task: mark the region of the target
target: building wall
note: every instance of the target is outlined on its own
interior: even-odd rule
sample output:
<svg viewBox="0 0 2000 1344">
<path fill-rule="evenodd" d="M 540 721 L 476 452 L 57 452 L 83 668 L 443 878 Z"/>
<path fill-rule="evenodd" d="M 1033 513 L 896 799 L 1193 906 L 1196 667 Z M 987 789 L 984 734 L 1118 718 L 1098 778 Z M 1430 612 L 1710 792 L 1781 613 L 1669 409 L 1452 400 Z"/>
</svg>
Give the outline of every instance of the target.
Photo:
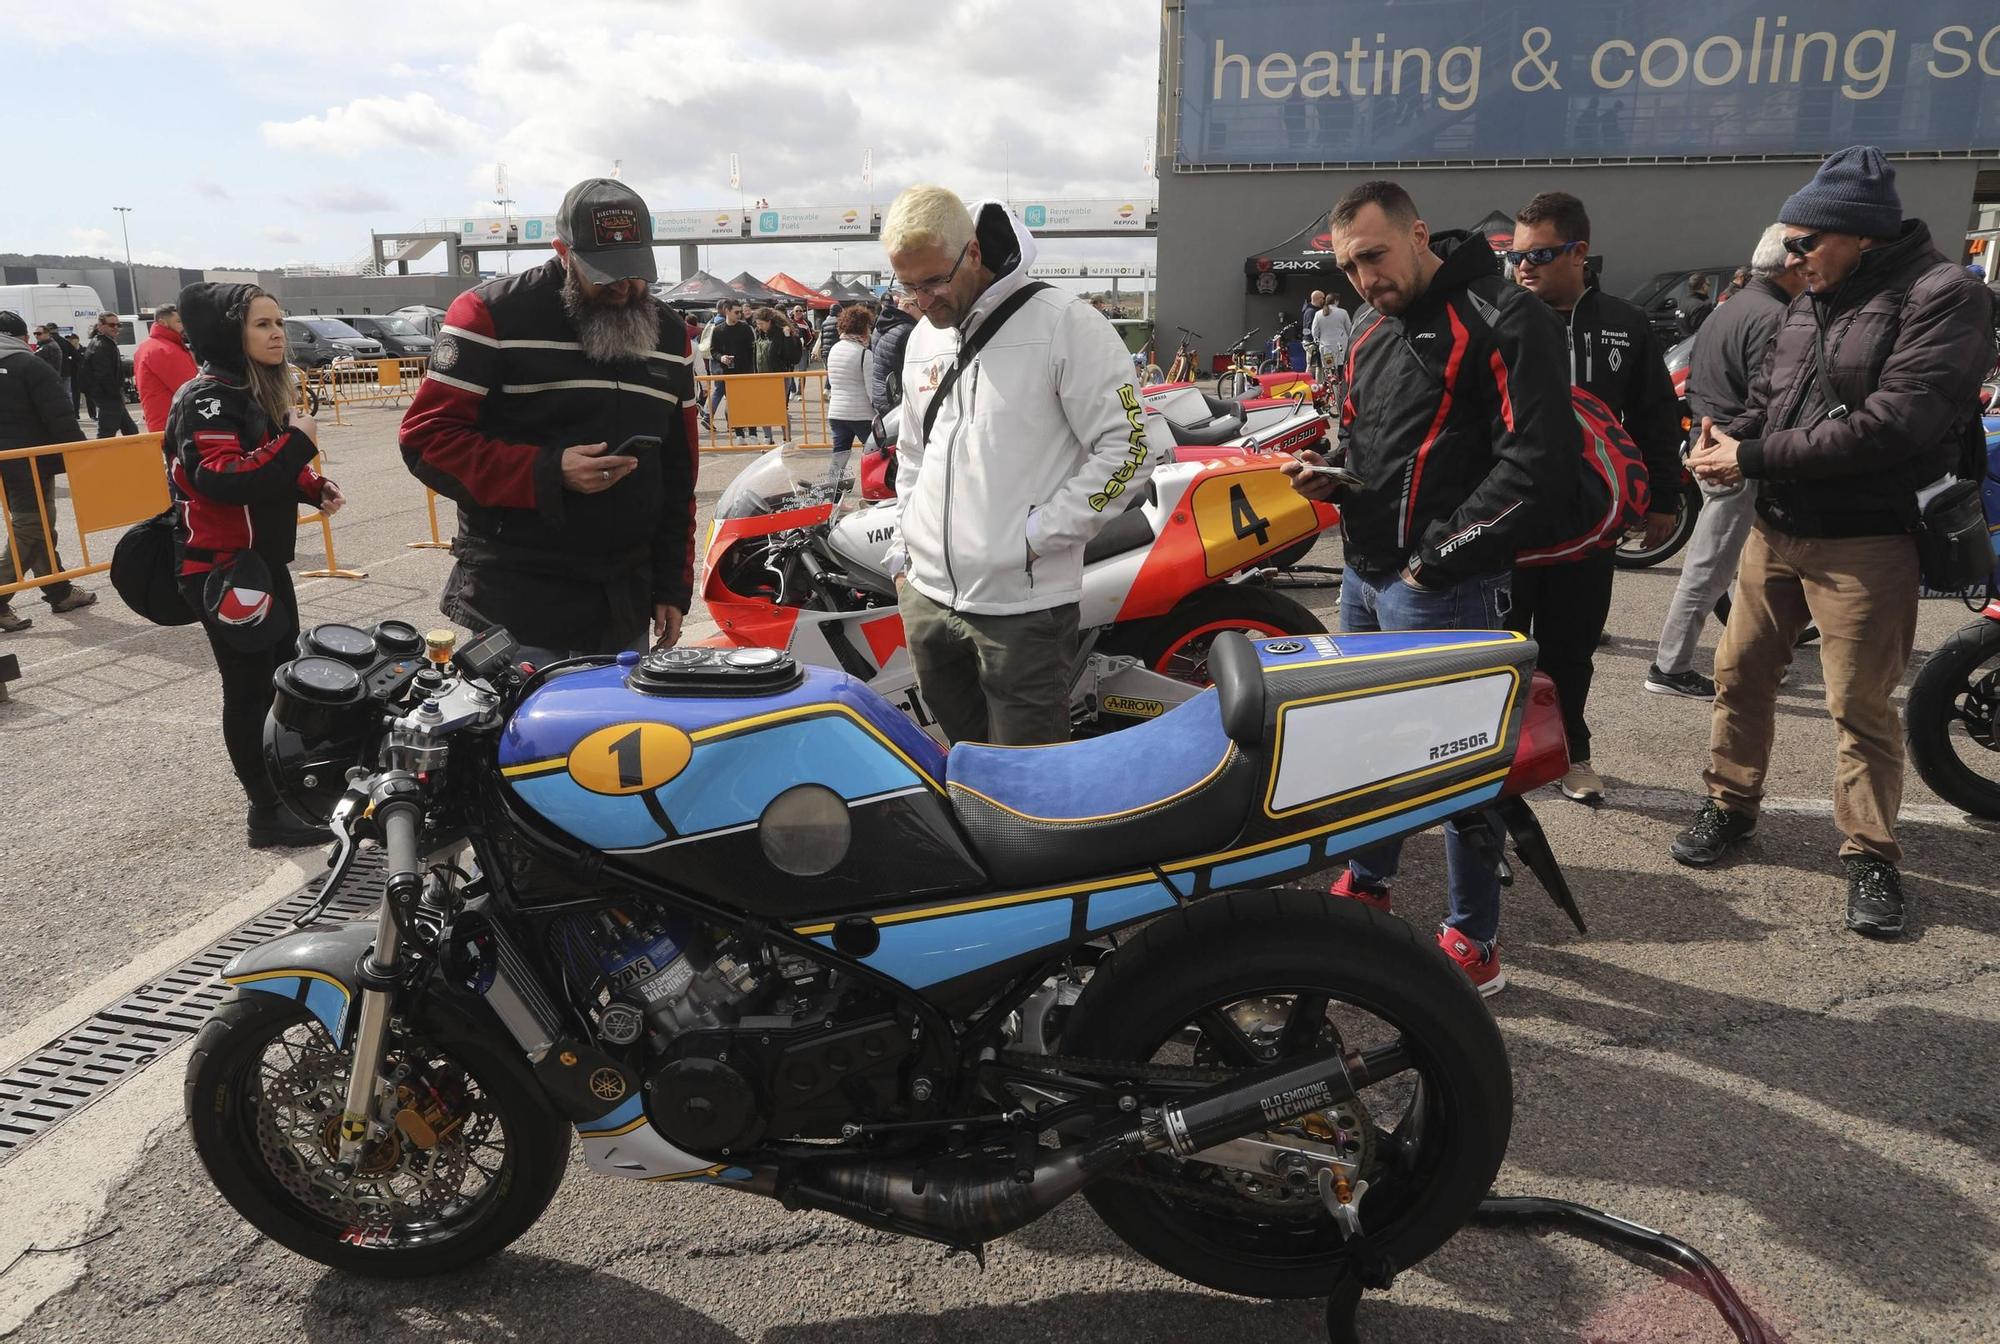
<svg viewBox="0 0 2000 1344">
<path fill-rule="evenodd" d="M 1431 228 L 1470 228 L 1495 208 L 1511 214 L 1539 190 L 1568 190 L 1583 200 L 1593 219 L 1593 252 L 1603 257 L 1605 289 L 1619 295 L 1658 272 L 1743 262 L 1785 198 L 1812 175 L 1813 164 L 1792 163 L 1647 165 L 1313 172 L 1162 173 L 1158 249 L 1160 346 L 1169 351 L 1177 325 L 1204 333 L 1203 357 L 1252 326 L 1271 332 L 1276 312 L 1297 313 L 1311 283 L 1289 275 L 1276 297 L 1248 294 L 1243 260 L 1286 240 L 1321 214 L 1350 186 L 1374 176 L 1394 177 L 1410 191 Z M 1979 161 L 1903 161 L 1894 164 L 1906 214 L 1926 220 L 1947 257 L 1957 259 L 1972 212 Z"/>
<path fill-rule="evenodd" d="M 425 304 L 445 309 L 457 295 L 481 281 L 478 277 L 464 278 L 441 274 L 373 277 L 357 276 L 289 276 L 261 273 L 259 283 L 273 292 L 289 315 L 386 313 L 412 304 Z"/>
</svg>

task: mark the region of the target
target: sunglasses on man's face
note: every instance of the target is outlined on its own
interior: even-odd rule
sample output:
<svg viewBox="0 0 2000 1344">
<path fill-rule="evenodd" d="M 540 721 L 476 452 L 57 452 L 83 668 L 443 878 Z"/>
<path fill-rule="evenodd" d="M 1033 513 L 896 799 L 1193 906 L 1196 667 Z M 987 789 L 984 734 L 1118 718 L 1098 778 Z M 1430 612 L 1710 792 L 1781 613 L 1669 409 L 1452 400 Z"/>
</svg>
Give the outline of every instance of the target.
<svg viewBox="0 0 2000 1344">
<path fill-rule="evenodd" d="M 1539 267 L 1551 264 L 1557 258 L 1577 249 L 1586 247 L 1587 243 L 1580 240 L 1556 245 L 1543 246 L 1524 250 L 1509 250 L 1502 254 L 1509 265 L 1517 267 L 1525 263 Z"/>
<path fill-rule="evenodd" d="M 1782 244 L 1784 250 L 1792 256 L 1803 259 L 1819 247 L 1824 236 L 1824 231 L 1784 238 Z"/>
</svg>

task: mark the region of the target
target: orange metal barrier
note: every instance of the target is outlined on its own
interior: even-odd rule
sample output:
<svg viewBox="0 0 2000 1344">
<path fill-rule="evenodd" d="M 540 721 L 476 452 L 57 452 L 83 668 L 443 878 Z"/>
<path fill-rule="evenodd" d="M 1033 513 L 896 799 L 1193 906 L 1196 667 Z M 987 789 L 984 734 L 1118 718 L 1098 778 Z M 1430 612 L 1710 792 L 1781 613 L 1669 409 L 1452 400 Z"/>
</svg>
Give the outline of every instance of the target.
<svg viewBox="0 0 2000 1344">
<path fill-rule="evenodd" d="M 34 500 L 10 499 L 4 480 L 0 480 L 0 513 L 6 517 L 6 563 L 0 571 L 15 577 L 0 585 L 0 597 L 107 571 L 111 561 L 92 558 L 90 534 L 126 527 L 162 512 L 170 505 L 160 433 L 149 433 L 1 451 L 0 462 L 26 462 Z M 58 563 L 60 539 L 53 499 L 40 474 L 39 461 L 58 454 L 63 458 L 62 472 L 68 476 L 70 501 L 82 564 L 64 567 Z M 300 572 L 305 577 L 366 578 L 365 572 L 338 567 L 329 519 L 316 509 L 300 516 L 300 525 L 319 523 L 325 554 L 325 568 Z M 23 561 L 51 572 L 27 576 Z"/>
<path fill-rule="evenodd" d="M 696 385 L 705 419 L 699 446 L 702 452 L 763 451 L 762 431 L 782 432 L 780 438 L 803 446 L 824 447 L 832 444 L 827 420 L 826 369 L 785 373 L 696 375 Z M 713 426 L 706 421 L 712 388 L 719 383 L 725 392 Z M 787 396 L 785 382 L 798 382 L 801 396 L 795 407 Z M 758 431 L 754 442 L 736 439 L 737 430 Z"/>
<path fill-rule="evenodd" d="M 406 543 L 406 549 L 450 549 L 451 543 L 441 538 L 438 516 L 438 502 L 440 497 L 431 487 L 425 486 L 426 504 L 430 534 L 429 539 Z"/>
</svg>

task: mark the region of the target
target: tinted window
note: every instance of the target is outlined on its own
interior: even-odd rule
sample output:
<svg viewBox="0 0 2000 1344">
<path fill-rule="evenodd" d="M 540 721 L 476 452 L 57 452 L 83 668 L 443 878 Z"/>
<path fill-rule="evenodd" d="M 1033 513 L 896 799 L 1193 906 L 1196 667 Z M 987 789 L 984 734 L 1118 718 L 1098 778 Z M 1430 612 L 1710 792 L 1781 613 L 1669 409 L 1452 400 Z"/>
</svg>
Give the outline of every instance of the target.
<svg viewBox="0 0 2000 1344">
<path fill-rule="evenodd" d="M 323 317 L 298 319 L 302 325 L 312 330 L 324 339 L 361 339 L 361 333 L 338 319 Z"/>
</svg>

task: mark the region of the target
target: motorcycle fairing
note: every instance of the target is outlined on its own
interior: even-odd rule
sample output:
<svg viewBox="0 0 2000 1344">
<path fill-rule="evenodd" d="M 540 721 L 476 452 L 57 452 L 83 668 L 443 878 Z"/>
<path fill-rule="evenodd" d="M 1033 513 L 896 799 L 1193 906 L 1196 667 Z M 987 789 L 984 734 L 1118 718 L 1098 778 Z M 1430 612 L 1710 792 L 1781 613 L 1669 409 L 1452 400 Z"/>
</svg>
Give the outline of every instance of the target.
<svg viewBox="0 0 2000 1344">
<path fill-rule="evenodd" d="M 1168 845 L 1159 861 L 1123 863 L 1094 880 L 1056 883 L 950 901 L 859 913 L 879 930 L 881 942 L 864 961 L 952 1011 L 975 1006 L 1020 969 L 1059 954 L 1065 946 L 1213 892 L 1262 885 L 1325 869 L 1358 849 L 1407 835 L 1492 803 L 1500 796 L 1518 741 L 1537 646 L 1513 632 L 1448 631 L 1299 637 L 1258 642 L 1265 691 L 1263 748 L 1247 752 L 1259 765 L 1257 803 L 1246 808 L 1239 834 L 1194 854 Z M 1098 742 L 1020 749 L 1020 760 L 1060 777 L 1039 787 L 1043 819 L 1088 799 Z M 1110 742 L 1207 713 L 1219 698 L 1211 690 L 1160 720 L 1101 741 Z M 1336 779 L 1286 774 L 1287 759 L 1351 763 Z M 1186 764 L 1145 783 L 1162 800 L 1190 773 Z M 1324 704 L 1353 705 L 1361 712 L 1332 723 L 1309 712 Z M 807 922 L 794 931 L 831 947 L 832 923 Z M 987 777 L 991 760 L 976 754 L 969 763 L 973 777 Z M 1281 782 L 1290 781 L 1296 793 L 1273 807 Z M 1018 803 L 1027 799 L 1010 784 L 1001 793 Z M 1135 798 L 1145 789 L 1120 785 Z M 1107 800 L 1131 801 L 1106 789 Z"/>
</svg>

